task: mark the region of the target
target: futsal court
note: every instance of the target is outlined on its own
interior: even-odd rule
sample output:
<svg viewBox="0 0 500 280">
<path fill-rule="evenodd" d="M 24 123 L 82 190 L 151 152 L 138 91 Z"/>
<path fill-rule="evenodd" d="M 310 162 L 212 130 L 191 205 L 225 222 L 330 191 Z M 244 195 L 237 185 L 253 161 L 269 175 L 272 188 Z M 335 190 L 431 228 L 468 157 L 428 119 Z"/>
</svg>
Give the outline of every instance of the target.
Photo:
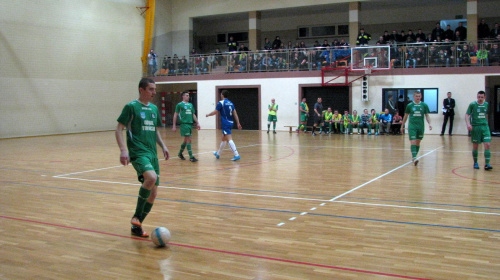
<svg viewBox="0 0 500 280">
<path fill-rule="evenodd" d="M 149 232 L 160 226 L 170 229 L 172 237 L 167 248 L 155 248 L 151 240 L 130 236 L 130 222 L 136 203 L 139 186 L 133 166 L 120 166 L 114 131 L 0 140 L 1 193 L 0 204 L 0 279 L 310 279 L 500 279 L 500 158 L 498 138 L 492 138 L 492 171 L 472 169 L 471 145 L 467 136 L 449 136 L 426 135 L 422 142 L 418 167 L 411 163 L 410 144 L 406 136 L 318 135 L 279 132 L 275 134 L 258 131 L 233 131 L 233 137 L 241 157 L 241 161 L 231 162 L 232 152 L 227 148 L 218 160 L 211 153 L 220 146 L 220 130 L 198 130 L 193 137 L 193 151 L 200 162 L 183 161 L 176 157 L 182 138 L 167 127 L 161 130 L 172 159 L 160 162 L 161 169 L 159 193 L 153 208 L 142 227 Z M 480 166 L 485 165 L 481 145 Z"/>
</svg>

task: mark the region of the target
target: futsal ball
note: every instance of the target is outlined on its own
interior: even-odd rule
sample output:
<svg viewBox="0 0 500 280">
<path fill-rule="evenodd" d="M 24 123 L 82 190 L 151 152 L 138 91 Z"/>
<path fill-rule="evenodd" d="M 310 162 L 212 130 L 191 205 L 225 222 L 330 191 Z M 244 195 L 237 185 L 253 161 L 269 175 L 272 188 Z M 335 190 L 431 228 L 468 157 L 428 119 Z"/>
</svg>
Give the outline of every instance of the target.
<svg viewBox="0 0 500 280">
<path fill-rule="evenodd" d="M 158 227 L 152 232 L 151 237 L 151 239 L 156 246 L 161 247 L 165 247 L 168 243 L 171 237 L 170 231 L 167 228 L 163 227 Z"/>
</svg>

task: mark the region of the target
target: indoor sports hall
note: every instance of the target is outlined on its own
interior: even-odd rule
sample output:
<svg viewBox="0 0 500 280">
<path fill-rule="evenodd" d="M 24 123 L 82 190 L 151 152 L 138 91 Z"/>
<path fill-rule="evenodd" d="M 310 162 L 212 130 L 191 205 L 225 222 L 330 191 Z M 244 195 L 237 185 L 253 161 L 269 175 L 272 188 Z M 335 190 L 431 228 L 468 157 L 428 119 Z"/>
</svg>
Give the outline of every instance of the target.
<svg viewBox="0 0 500 280">
<path fill-rule="evenodd" d="M 500 62 L 495 61 L 496 38 L 480 38 L 483 19 L 493 35 L 499 18 L 496 0 L 399 1 L 395 0 L 210 1 L 136 0 L 14 1 L 0 0 L 1 96 L 0 119 L 0 279 L 166 279 L 171 280 L 214 279 L 296 280 L 311 279 L 416 279 L 455 280 L 500 279 L 500 149 Z M 156 247 L 151 239 L 132 235 L 130 222 L 138 199 L 139 182 L 133 166 L 120 164 L 120 152 L 116 138 L 117 119 L 125 105 L 139 97 L 138 82 L 143 76 L 154 80 L 156 88 L 152 101 L 161 113 L 161 124 L 157 128 L 171 156 L 165 161 L 158 149 L 160 171 L 157 200 L 141 227 L 149 233 L 162 226 L 172 233 L 167 247 Z M 393 113 L 404 111 L 419 90 L 430 109 L 428 121 L 415 165 L 407 132 L 381 135 L 367 132 L 327 133 L 328 127 L 312 136 L 312 113 L 305 125 L 307 132 L 298 131 L 302 98 L 311 111 L 321 96 L 324 107 L 351 114 L 373 109 L 379 114 L 395 104 Z M 491 135 L 491 170 L 485 170 L 484 144 L 479 145 L 479 169 L 473 169 L 472 145 L 465 119 L 470 103 L 476 101 L 478 91 L 484 91 L 489 107 L 487 119 Z M 174 110 L 184 92 L 189 92 L 201 129 L 193 127 L 192 150 L 197 162 L 179 159 L 178 152 L 184 138 L 172 128 Z M 421 29 L 428 36 L 436 28 L 466 24 L 467 40 L 448 42 L 396 42 L 376 43 L 386 30 L 396 32 Z M 243 129 L 232 128 L 232 138 L 242 159 L 232 162 L 233 152 L 227 145 L 216 159 L 221 140 L 220 116 L 207 117 L 216 107 L 225 89 L 236 109 Z M 453 128 L 441 129 L 446 111 L 443 102 L 449 91 L 456 102 Z M 276 134 L 268 122 L 269 106 L 272 99 L 278 104 Z M 229 51 L 230 36 L 236 37 L 249 51 Z M 430 59 L 435 48 L 450 50 L 449 60 Z M 466 46 L 476 48 L 471 60 L 457 59 Z M 286 48 L 266 49 L 266 37 L 272 43 L 278 36 Z M 412 59 L 412 52 L 418 49 L 428 55 L 422 65 Z M 252 68 L 252 61 L 267 59 L 277 62 Z M 360 39 L 368 40 L 361 27 L 372 37 L 366 45 L 357 44 Z M 157 57 L 157 65 L 149 64 L 152 51 Z M 302 56 L 300 65 L 293 62 L 295 54 Z M 336 46 L 343 39 L 348 45 Z"/>
</svg>

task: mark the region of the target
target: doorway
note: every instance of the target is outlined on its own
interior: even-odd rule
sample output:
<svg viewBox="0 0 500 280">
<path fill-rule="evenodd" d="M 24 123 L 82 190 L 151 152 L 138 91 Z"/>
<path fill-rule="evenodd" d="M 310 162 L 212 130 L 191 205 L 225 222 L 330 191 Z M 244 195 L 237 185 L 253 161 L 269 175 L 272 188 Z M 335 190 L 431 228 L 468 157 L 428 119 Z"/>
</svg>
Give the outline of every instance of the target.
<svg viewBox="0 0 500 280">
<path fill-rule="evenodd" d="M 217 87 L 217 100 L 220 100 L 220 92 L 223 90 L 229 90 L 229 96 L 228 98 L 234 105 L 239 118 L 239 120 L 243 130 L 260 130 L 260 102 L 259 104 L 260 96 L 260 87 L 251 86 L 253 87 L 240 87 L 236 88 L 232 87 Z M 217 128 L 220 128 L 220 119 L 217 124 Z"/>
</svg>

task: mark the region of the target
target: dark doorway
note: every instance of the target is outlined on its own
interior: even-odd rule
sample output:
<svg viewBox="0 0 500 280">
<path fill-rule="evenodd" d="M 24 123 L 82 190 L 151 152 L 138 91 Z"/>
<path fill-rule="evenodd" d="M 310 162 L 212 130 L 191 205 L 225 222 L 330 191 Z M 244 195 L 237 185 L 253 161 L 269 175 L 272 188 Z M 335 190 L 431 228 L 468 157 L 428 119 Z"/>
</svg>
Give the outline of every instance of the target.
<svg viewBox="0 0 500 280">
<path fill-rule="evenodd" d="M 494 131 L 496 132 L 500 132 L 500 86 L 496 84 L 493 96 L 493 106 L 490 106 L 490 110 L 490 112 L 494 112 L 493 114 L 494 120 L 493 118 L 494 127 Z M 491 108 L 491 107 L 495 107 L 493 108 Z"/>
<path fill-rule="evenodd" d="M 233 103 L 237 112 L 243 130 L 259 130 L 259 89 L 257 88 L 218 88 L 219 95 L 222 90 L 229 90 L 229 95 L 228 99 Z M 220 127 L 220 124 L 217 126 Z"/>
<path fill-rule="evenodd" d="M 347 109 L 350 113 L 350 109 L 349 86 L 333 86 L 329 87 L 302 87 L 302 97 L 305 97 L 307 100 L 307 104 L 309 108 L 309 113 L 308 126 L 312 126 L 314 121 L 313 115 L 314 111 L 314 105 L 317 101 L 318 96 L 322 98 L 323 109 L 326 110 L 330 107 L 332 107 L 332 110 L 339 110 L 342 114 Z"/>
</svg>

